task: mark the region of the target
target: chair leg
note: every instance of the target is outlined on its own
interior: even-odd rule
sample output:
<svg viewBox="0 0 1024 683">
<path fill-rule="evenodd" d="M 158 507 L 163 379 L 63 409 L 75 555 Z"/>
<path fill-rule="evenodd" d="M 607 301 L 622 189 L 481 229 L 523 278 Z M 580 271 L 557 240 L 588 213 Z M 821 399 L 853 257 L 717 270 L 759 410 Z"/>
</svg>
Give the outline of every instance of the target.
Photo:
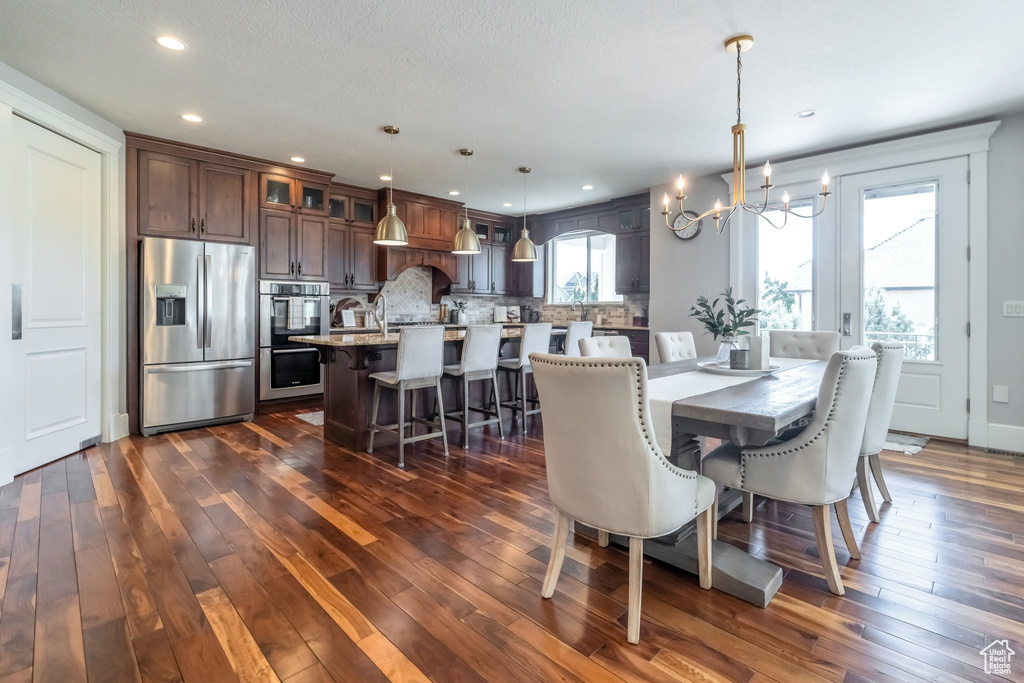
<svg viewBox="0 0 1024 683">
<path fill-rule="evenodd" d="M 712 588 L 712 541 L 713 519 L 716 513 L 715 506 L 710 506 L 698 515 L 697 524 L 699 583 L 702 589 L 708 589 Z"/>
<path fill-rule="evenodd" d="M 436 406 L 437 412 L 441 417 L 439 425 L 442 437 L 445 458 L 449 458 L 449 451 L 446 427 L 446 422 L 444 418 L 445 413 L 444 408 L 442 394 L 441 379 L 439 375 L 435 380 Z"/>
<path fill-rule="evenodd" d="M 374 439 L 376 430 L 380 397 L 380 383 L 375 380 L 374 387 L 370 432 L 367 451 L 369 453 L 373 452 Z"/>
<path fill-rule="evenodd" d="M 551 598 L 554 592 L 563 561 L 569 528 L 572 521 L 565 513 L 556 509 L 555 530 L 552 543 L 551 554 L 547 571 L 542 588 L 542 598 Z"/>
<path fill-rule="evenodd" d="M 491 374 L 491 388 L 493 400 L 493 405 L 498 422 L 499 432 L 501 440 L 505 440 L 505 435 L 500 405 L 498 397 L 498 390 L 497 371 L 493 370 Z"/>
<path fill-rule="evenodd" d="M 872 473 L 884 501 L 888 503 L 892 503 L 892 497 L 885 482 L 880 461 L 880 455 L 877 453 L 868 456 L 869 463 Z"/>
<path fill-rule="evenodd" d="M 867 515 L 871 522 L 878 523 L 880 519 L 877 506 L 874 500 L 874 495 L 868 475 L 868 457 L 859 457 L 857 465 L 857 480 Z"/>
<path fill-rule="evenodd" d="M 601 530 L 597 530 L 598 538 L 598 545 L 603 548 L 607 548 L 610 543 L 610 536 L 609 532 Z"/>
<path fill-rule="evenodd" d="M 469 396 L 469 382 L 465 375 L 463 375 L 462 382 L 463 424 L 463 446 L 464 450 L 468 450 L 469 446 L 469 429 L 470 419 Z"/>
<path fill-rule="evenodd" d="M 711 507 L 713 511 L 712 516 L 712 539 L 717 540 L 718 534 L 719 501 L 720 496 L 720 492 L 718 488 L 718 484 L 716 484 L 715 494 L 713 503 Z"/>
<path fill-rule="evenodd" d="M 742 515 L 744 523 L 752 523 L 753 516 L 754 502 L 753 494 L 748 492 L 743 492 L 742 501 Z"/>
<path fill-rule="evenodd" d="M 834 551 L 831 529 L 830 505 L 816 505 L 811 507 L 817 546 L 826 580 L 832 593 L 844 596 L 845 592 L 840 576 L 839 570 Z"/>
<path fill-rule="evenodd" d="M 398 409 L 398 422 L 399 452 L 399 467 L 404 469 L 405 465 L 404 451 L 405 445 L 405 392 L 406 392 L 404 383 L 400 383 L 398 389 L 398 397 L 397 401 Z"/>
<path fill-rule="evenodd" d="M 643 538 L 629 537 L 629 579 L 627 637 L 628 642 L 636 645 L 639 641 L 641 613 L 642 578 L 643 564 Z"/>
<path fill-rule="evenodd" d="M 527 373 L 520 369 L 521 403 L 521 433 L 526 436 L 527 432 L 527 408 L 528 404 L 527 397 Z"/>
<path fill-rule="evenodd" d="M 850 554 L 853 559 L 857 560 L 861 559 L 861 556 L 848 514 L 847 499 L 835 502 L 834 506 L 841 531 Z"/>
</svg>

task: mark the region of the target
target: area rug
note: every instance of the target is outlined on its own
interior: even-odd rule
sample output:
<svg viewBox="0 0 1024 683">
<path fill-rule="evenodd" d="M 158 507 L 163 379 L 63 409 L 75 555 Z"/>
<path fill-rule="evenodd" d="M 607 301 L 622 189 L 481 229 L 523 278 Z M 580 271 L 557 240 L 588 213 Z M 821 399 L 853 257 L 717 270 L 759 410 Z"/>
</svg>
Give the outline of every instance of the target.
<svg viewBox="0 0 1024 683">
<path fill-rule="evenodd" d="M 892 451 L 901 452 L 908 455 L 914 455 L 920 452 L 927 444 L 929 440 L 928 437 L 914 436 L 892 432 L 888 432 L 886 438 L 883 449 Z"/>
<path fill-rule="evenodd" d="M 296 417 L 301 420 L 315 426 L 323 426 L 324 422 L 324 415 L 323 411 L 316 411 L 305 413 L 297 414 Z"/>
</svg>

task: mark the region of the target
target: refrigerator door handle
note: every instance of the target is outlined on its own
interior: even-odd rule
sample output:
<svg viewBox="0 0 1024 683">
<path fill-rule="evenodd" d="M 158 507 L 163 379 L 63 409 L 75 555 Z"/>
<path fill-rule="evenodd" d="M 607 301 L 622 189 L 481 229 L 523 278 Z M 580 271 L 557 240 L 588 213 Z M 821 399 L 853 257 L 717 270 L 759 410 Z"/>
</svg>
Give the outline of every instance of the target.
<svg viewBox="0 0 1024 683">
<path fill-rule="evenodd" d="M 204 311 L 205 291 L 204 254 L 198 254 L 196 278 L 196 319 L 197 341 L 197 348 L 203 349 L 204 345 L 204 340 L 205 318 Z"/>
<path fill-rule="evenodd" d="M 253 360 L 245 360 L 243 361 L 214 362 L 206 363 L 193 363 L 146 367 L 144 371 L 148 374 L 153 374 L 176 373 L 226 369 L 245 368 L 252 366 Z"/>
<path fill-rule="evenodd" d="M 211 255 L 205 255 L 204 286 L 205 310 L 204 335 L 206 348 L 210 348 L 212 344 L 211 339 L 211 326 L 212 290 L 208 280 L 211 267 Z"/>
</svg>

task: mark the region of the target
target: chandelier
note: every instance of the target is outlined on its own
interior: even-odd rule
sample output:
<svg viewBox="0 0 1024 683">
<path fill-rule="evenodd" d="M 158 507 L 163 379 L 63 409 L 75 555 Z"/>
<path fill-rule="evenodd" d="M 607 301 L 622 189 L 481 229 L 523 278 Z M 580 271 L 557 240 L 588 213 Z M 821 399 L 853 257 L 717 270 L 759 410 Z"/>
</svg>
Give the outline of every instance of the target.
<svg viewBox="0 0 1024 683">
<path fill-rule="evenodd" d="M 783 193 L 782 202 L 783 223 L 777 224 L 764 214 L 769 210 L 778 211 L 778 206 L 770 206 L 771 175 L 772 171 L 770 163 L 766 161 L 763 168 L 764 184 L 760 186 L 764 191 L 764 203 L 760 205 L 746 203 L 745 176 L 746 172 L 744 138 L 746 127 L 741 120 L 741 72 L 742 66 L 741 53 L 753 47 L 753 36 L 744 34 L 728 38 L 724 44 L 726 52 L 736 53 L 737 92 L 736 105 L 737 123 L 732 126 L 733 146 L 733 172 L 732 203 L 728 206 L 722 206 L 721 201 L 717 201 L 712 209 L 692 218 L 694 212 L 684 213 L 684 194 L 685 182 L 682 175 L 678 177 L 676 199 L 680 208 L 675 223 L 682 217 L 686 222 L 678 226 L 669 220 L 670 212 L 670 199 L 667 193 L 663 196 L 663 214 L 668 228 L 676 232 L 683 231 L 710 216 L 714 218 L 716 233 L 721 234 L 737 210 L 742 209 L 761 217 L 776 229 L 784 227 L 790 215 L 800 218 L 812 218 L 822 213 L 827 205 L 829 177 L 826 170 L 822 177 L 822 190 L 817 196 L 824 198 L 820 209 L 815 213 L 805 216 L 789 209 L 790 198 L 788 193 Z"/>
</svg>

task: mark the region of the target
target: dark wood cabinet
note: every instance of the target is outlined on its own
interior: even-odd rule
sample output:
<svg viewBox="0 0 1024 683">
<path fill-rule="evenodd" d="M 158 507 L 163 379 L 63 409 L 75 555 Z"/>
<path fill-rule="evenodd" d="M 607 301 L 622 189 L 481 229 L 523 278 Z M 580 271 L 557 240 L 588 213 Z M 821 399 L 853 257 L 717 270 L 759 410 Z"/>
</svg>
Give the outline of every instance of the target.
<svg viewBox="0 0 1024 683">
<path fill-rule="evenodd" d="M 289 209 L 308 214 L 326 216 L 328 212 L 328 185 L 280 174 L 262 173 L 260 177 L 260 207 L 271 209 Z"/>
<path fill-rule="evenodd" d="M 248 244 L 250 240 L 250 173 L 247 169 L 212 163 L 146 150 L 140 150 L 138 166 L 139 220 L 139 235 L 185 239 L 199 239 Z"/>
<path fill-rule="evenodd" d="M 545 297 L 545 280 L 546 276 L 545 255 L 545 245 L 539 243 L 536 247 L 538 259 L 533 262 L 510 262 L 510 277 L 512 290 L 511 295 L 537 298 Z"/>
<path fill-rule="evenodd" d="M 339 221 L 349 225 L 368 228 L 375 228 L 378 220 L 377 207 L 377 192 L 353 186 L 338 184 L 332 184 L 329 189 L 328 200 L 328 216 L 334 221 Z"/>
<path fill-rule="evenodd" d="M 198 212 L 198 162 L 192 159 L 143 150 L 139 154 L 138 164 L 139 190 L 139 216 L 138 231 L 140 235 L 175 238 L 198 238 L 197 216 Z"/>
<path fill-rule="evenodd" d="M 462 205 L 457 202 L 396 190 L 393 195 L 397 215 L 404 223 L 408 232 L 409 248 L 416 248 L 439 251 L 451 251 L 455 235 L 459 228 L 459 221 Z M 387 205 L 388 191 L 381 189 L 379 199 L 379 215 L 384 215 Z"/>
<path fill-rule="evenodd" d="M 490 275 L 491 293 L 497 295 L 508 295 L 512 294 L 511 271 L 511 255 L 512 247 L 495 243 L 491 245 L 490 260 Z"/>
<path fill-rule="evenodd" d="M 513 293 L 511 253 L 512 248 L 506 245 L 483 243 L 479 254 L 457 256 L 458 262 L 458 281 L 452 283 L 451 294 L 492 295 L 509 295 Z"/>
<path fill-rule="evenodd" d="M 323 281 L 327 279 L 327 221 L 326 217 L 299 214 L 297 224 L 295 243 L 296 274 L 299 279 Z"/>
<path fill-rule="evenodd" d="M 261 209 L 260 214 L 260 274 L 262 278 L 281 279 L 327 280 L 328 233 L 327 218 L 297 214 L 291 211 Z"/>
<path fill-rule="evenodd" d="M 616 264 L 615 289 L 617 294 L 648 292 L 650 288 L 650 231 L 636 231 L 620 234 L 616 238 Z"/>
<path fill-rule="evenodd" d="M 361 228 L 331 220 L 329 225 L 328 248 L 328 275 L 332 291 L 355 292 L 376 292 L 378 288 L 376 272 L 376 246 L 373 242 L 374 230 L 369 228 Z"/>
</svg>

